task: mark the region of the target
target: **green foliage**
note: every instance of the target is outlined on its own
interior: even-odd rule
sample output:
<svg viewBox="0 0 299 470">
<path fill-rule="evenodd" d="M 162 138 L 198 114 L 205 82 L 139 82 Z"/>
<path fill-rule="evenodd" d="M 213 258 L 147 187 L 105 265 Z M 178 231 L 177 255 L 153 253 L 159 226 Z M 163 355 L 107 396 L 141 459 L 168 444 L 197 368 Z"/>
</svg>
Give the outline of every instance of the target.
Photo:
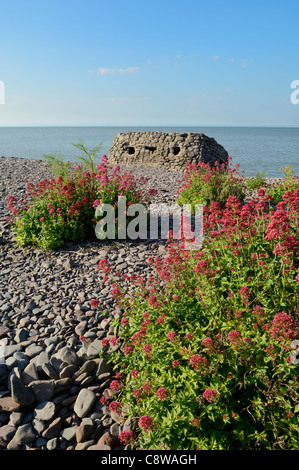
<svg viewBox="0 0 299 470">
<path fill-rule="evenodd" d="M 59 176 L 63 177 L 63 181 L 67 181 L 67 180 L 70 175 L 70 162 L 64 161 L 62 156 L 58 156 L 55 152 L 54 154 L 44 155 L 43 156 L 45 159 L 49 164 L 54 176 L 58 177 Z"/>
<path fill-rule="evenodd" d="M 239 165 L 232 169 L 224 164 L 219 165 L 217 161 L 214 167 L 199 161 L 199 164 L 190 164 L 186 167 L 184 177 L 181 186 L 178 190 L 177 204 L 190 204 L 192 212 L 194 213 L 194 208 L 196 204 L 202 204 L 210 208 L 211 203 L 216 201 L 223 208 L 229 196 L 234 196 L 242 200 L 244 196 L 244 183 L 237 173 Z"/>
<path fill-rule="evenodd" d="M 81 151 L 81 155 L 77 156 L 78 159 L 82 162 L 83 166 L 83 168 L 91 172 L 96 172 L 97 165 L 101 162 L 94 159 L 96 155 L 100 150 L 102 146 L 102 142 L 92 149 L 87 149 L 83 142 L 79 141 L 78 143 L 72 145 Z"/>
<path fill-rule="evenodd" d="M 299 177 L 295 176 L 293 171 L 290 165 L 286 165 L 279 170 L 283 172 L 284 180 L 282 183 L 274 184 L 271 188 L 266 191 L 271 196 L 274 203 L 277 203 L 283 200 L 283 196 L 286 191 L 295 191 L 299 186 Z"/>
<path fill-rule="evenodd" d="M 256 176 L 254 178 L 246 179 L 246 187 L 251 190 L 255 189 L 259 189 L 263 187 L 265 183 L 265 172 L 260 173 L 258 172 Z"/>
</svg>

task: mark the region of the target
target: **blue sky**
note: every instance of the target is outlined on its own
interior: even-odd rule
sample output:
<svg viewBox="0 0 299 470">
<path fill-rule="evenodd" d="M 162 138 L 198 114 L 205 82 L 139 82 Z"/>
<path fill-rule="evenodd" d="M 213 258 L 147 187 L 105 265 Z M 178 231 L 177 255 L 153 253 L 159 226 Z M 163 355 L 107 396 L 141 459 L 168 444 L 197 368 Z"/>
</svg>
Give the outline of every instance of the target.
<svg viewBox="0 0 299 470">
<path fill-rule="evenodd" d="M 299 126 L 299 106 L 291 103 L 291 82 L 299 79 L 298 54 L 299 0 L 280 1 L 253 0 L 249 2 L 233 0 L 179 0 L 125 0 L 54 0 L 47 2 L 40 0 L 11 0 L 0 4 L 0 81 L 5 85 L 5 104 L 0 104 L 0 126 L 40 125 L 175 126 Z"/>
</svg>

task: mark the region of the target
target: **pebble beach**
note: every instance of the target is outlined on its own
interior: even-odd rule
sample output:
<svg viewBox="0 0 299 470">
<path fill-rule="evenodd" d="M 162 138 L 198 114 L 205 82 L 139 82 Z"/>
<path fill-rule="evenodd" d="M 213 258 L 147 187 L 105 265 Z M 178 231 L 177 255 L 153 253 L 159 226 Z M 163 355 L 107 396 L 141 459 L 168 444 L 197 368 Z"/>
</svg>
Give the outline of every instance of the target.
<svg viewBox="0 0 299 470">
<path fill-rule="evenodd" d="M 6 219 L 9 214 L 7 207 L 7 199 L 10 194 L 18 199 L 26 196 L 26 182 L 37 183 L 44 178 L 51 179 L 53 175 L 46 161 L 1 157 L 0 163 L 0 450 L 121 450 L 126 449 L 119 438 L 121 430 L 132 430 L 133 425 L 124 412 L 119 415 L 100 402 L 102 395 L 109 401 L 118 393 L 109 387 L 116 374 L 108 356 L 122 346 L 117 343 L 100 358 L 99 353 L 102 349 L 102 339 L 115 336 L 111 321 L 122 314 L 116 305 L 108 283 L 103 283 L 103 276 L 98 269 L 100 259 L 106 258 L 117 273 L 140 275 L 147 278 L 155 274 L 147 262 L 149 256 L 163 255 L 165 240 L 107 241 L 90 240 L 80 243 L 68 243 L 58 250 L 48 251 L 37 248 L 21 248 L 17 246 Z M 158 190 L 153 203 L 171 203 L 175 201 L 179 178 L 184 175 L 173 171 L 145 167 L 121 166 L 121 171 L 132 171 L 136 178 L 143 176 L 148 178 L 147 186 Z M 279 178 L 265 178 L 268 185 L 274 184 Z M 97 308 L 91 308 L 91 302 L 94 298 L 100 302 Z M 83 336 L 88 339 L 88 344 L 79 339 Z M 255 193 L 248 193 L 248 199 Z"/>
</svg>

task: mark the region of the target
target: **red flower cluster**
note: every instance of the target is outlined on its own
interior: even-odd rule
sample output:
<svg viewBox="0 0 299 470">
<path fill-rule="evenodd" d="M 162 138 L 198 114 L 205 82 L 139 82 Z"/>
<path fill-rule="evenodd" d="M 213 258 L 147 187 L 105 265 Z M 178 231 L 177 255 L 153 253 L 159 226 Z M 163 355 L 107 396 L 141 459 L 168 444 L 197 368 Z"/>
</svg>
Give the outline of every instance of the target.
<svg viewBox="0 0 299 470">
<path fill-rule="evenodd" d="M 216 400 L 215 399 L 218 394 L 219 393 L 215 390 L 210 388 L 206 388 L 208 389 L 205 389 L 202 395 L 204 399 L 211 403 Z"/>
<path fill-rule="evenodd" d="M 91 307 L 93 308 L 97 308 L 99 304 L 99 301 L 95 299 L 91 301 Z"/>
<path fill-rule="evenodd" d="M 230 344 L 234 350 L 237 350 L 243 346 L 244 346 L 244 341 L 242 337 L 241 333 L 235 330 L 232 330 L 232 331 L 228 333 L 228 339 L 230 343 Z"/>
<path fill-rule="evenodd" d="M 110 386 L 111 390 L 117 391 L 121 389 L 122 388 L 122 384 L 121 382 L 117 380 L 113 380 L 112 382 L 111 380 Z"/>
<path fill-rule="evenodd" d="M 124 444 L 127 445 L 135 440 L 135 437 L 133 431 L 125 430 L 124 430 L 120 432 L 119 437 L 120 441 Z"/>
<path fill-rule="evenodd" d="M 206 337 L 202 342 L 201 344 L 206 348 L 206 353 L 209 354 L 217 353 L 218 351 L 218 349 L 216 345 L 214 340 L 212 338 L 208 337 Z"/>
<path fill-rule="evenodd" d="M 176 341 L 177 335 L 174 331 L 170 331 L 167 335 L 167 339 L 172 342 L 172 343 Z"/>
<path fill-rule="evenodd" d="M 112 401 L 109 406 L 110 411 L 115 412 L 119 414 L 120 414 L 120 409 L 122 406 L 121 402 L 113 401 Z"/>
<path fill-rule="evenodd" d="M 153 419 L 148 415 L 143 415 L 139 420 L 139 425 L 143 430 L 147 432 L 151 431 L 153 424 Z"/>
<path fill-rule="evenodd" d="M 295 319 L 291 315 L 284 312 L 275 315 L 271 323 L 273 327 L 270 329 L 270 333 L 273 339 L 284 342 L 285 341 L 289 341 L 297 339 L 299 334 L 299 326 Z"/>
<path fill-rule="evenodd" d="M 158 399 L 159 397 L 159 400 L 163 401 L 169 398 L 170 394 L 170 392 L 164 387 L 160 387 L 159 389 L 158 387 L 157 394 L 156 392 Z"/>
<path fill-rule="evenodd" d="M 197 371 L 206 370 L 208 366 L 208 359 L 200 354 L 196 354 L 191 357 L 189 362 L 193 369 Z"/>
</svg>

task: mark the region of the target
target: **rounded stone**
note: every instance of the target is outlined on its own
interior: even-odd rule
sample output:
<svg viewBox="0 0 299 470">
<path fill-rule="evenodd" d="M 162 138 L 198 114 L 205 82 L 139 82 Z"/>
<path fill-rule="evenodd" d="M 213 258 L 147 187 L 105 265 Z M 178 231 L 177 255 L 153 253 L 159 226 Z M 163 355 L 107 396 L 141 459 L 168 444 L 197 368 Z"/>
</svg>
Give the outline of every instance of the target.
<svg viewBox="0 0 299 470">
<path fill-rule="evenodd" d="M 89 412 L 94 404 L 96 400 L 96 396 L 94 392 L 88 389 L 81 389 L 74 405 L 74 411 L 77 415 L 80 418 L 84 418 Z"/>
<path fill-rule="evenodd" d="M 30 389 L 24 385 L 23 384 L 20 378 L 15 374 L 14 373 L 11 377 L 11 390 L 12 396 L 15 401 L 21 405 L 26 406 L 30 406 L 35 402 L 35 398 L 34 395 Z"/>
<path fill-rule="evenodd" d="M 73 350 L 66 346 L 60 352 L 60 356 L 63 362 L 64 362 L 70 365 L 74 365 L 76 366 L 80 365 L 80 359 L 77 355 Z"/>
<path fill-rule="evenodd" d="M 14 437 L 14 440 L 17 445 L 22 445 L 27 444 L 35 440 L 36 436 L 32 426 L 31 423 L 27 423 L 18 427 Z"/>
<path fill-rule="evenodd" d="M 34 417 L 39 420 L 45 421 L 49 421 L 54 417 L 56 409 L 56 407 L 54 403 L 50 401 L 44 401 L 36 406 L 34 410 Z"/>
</svg>

